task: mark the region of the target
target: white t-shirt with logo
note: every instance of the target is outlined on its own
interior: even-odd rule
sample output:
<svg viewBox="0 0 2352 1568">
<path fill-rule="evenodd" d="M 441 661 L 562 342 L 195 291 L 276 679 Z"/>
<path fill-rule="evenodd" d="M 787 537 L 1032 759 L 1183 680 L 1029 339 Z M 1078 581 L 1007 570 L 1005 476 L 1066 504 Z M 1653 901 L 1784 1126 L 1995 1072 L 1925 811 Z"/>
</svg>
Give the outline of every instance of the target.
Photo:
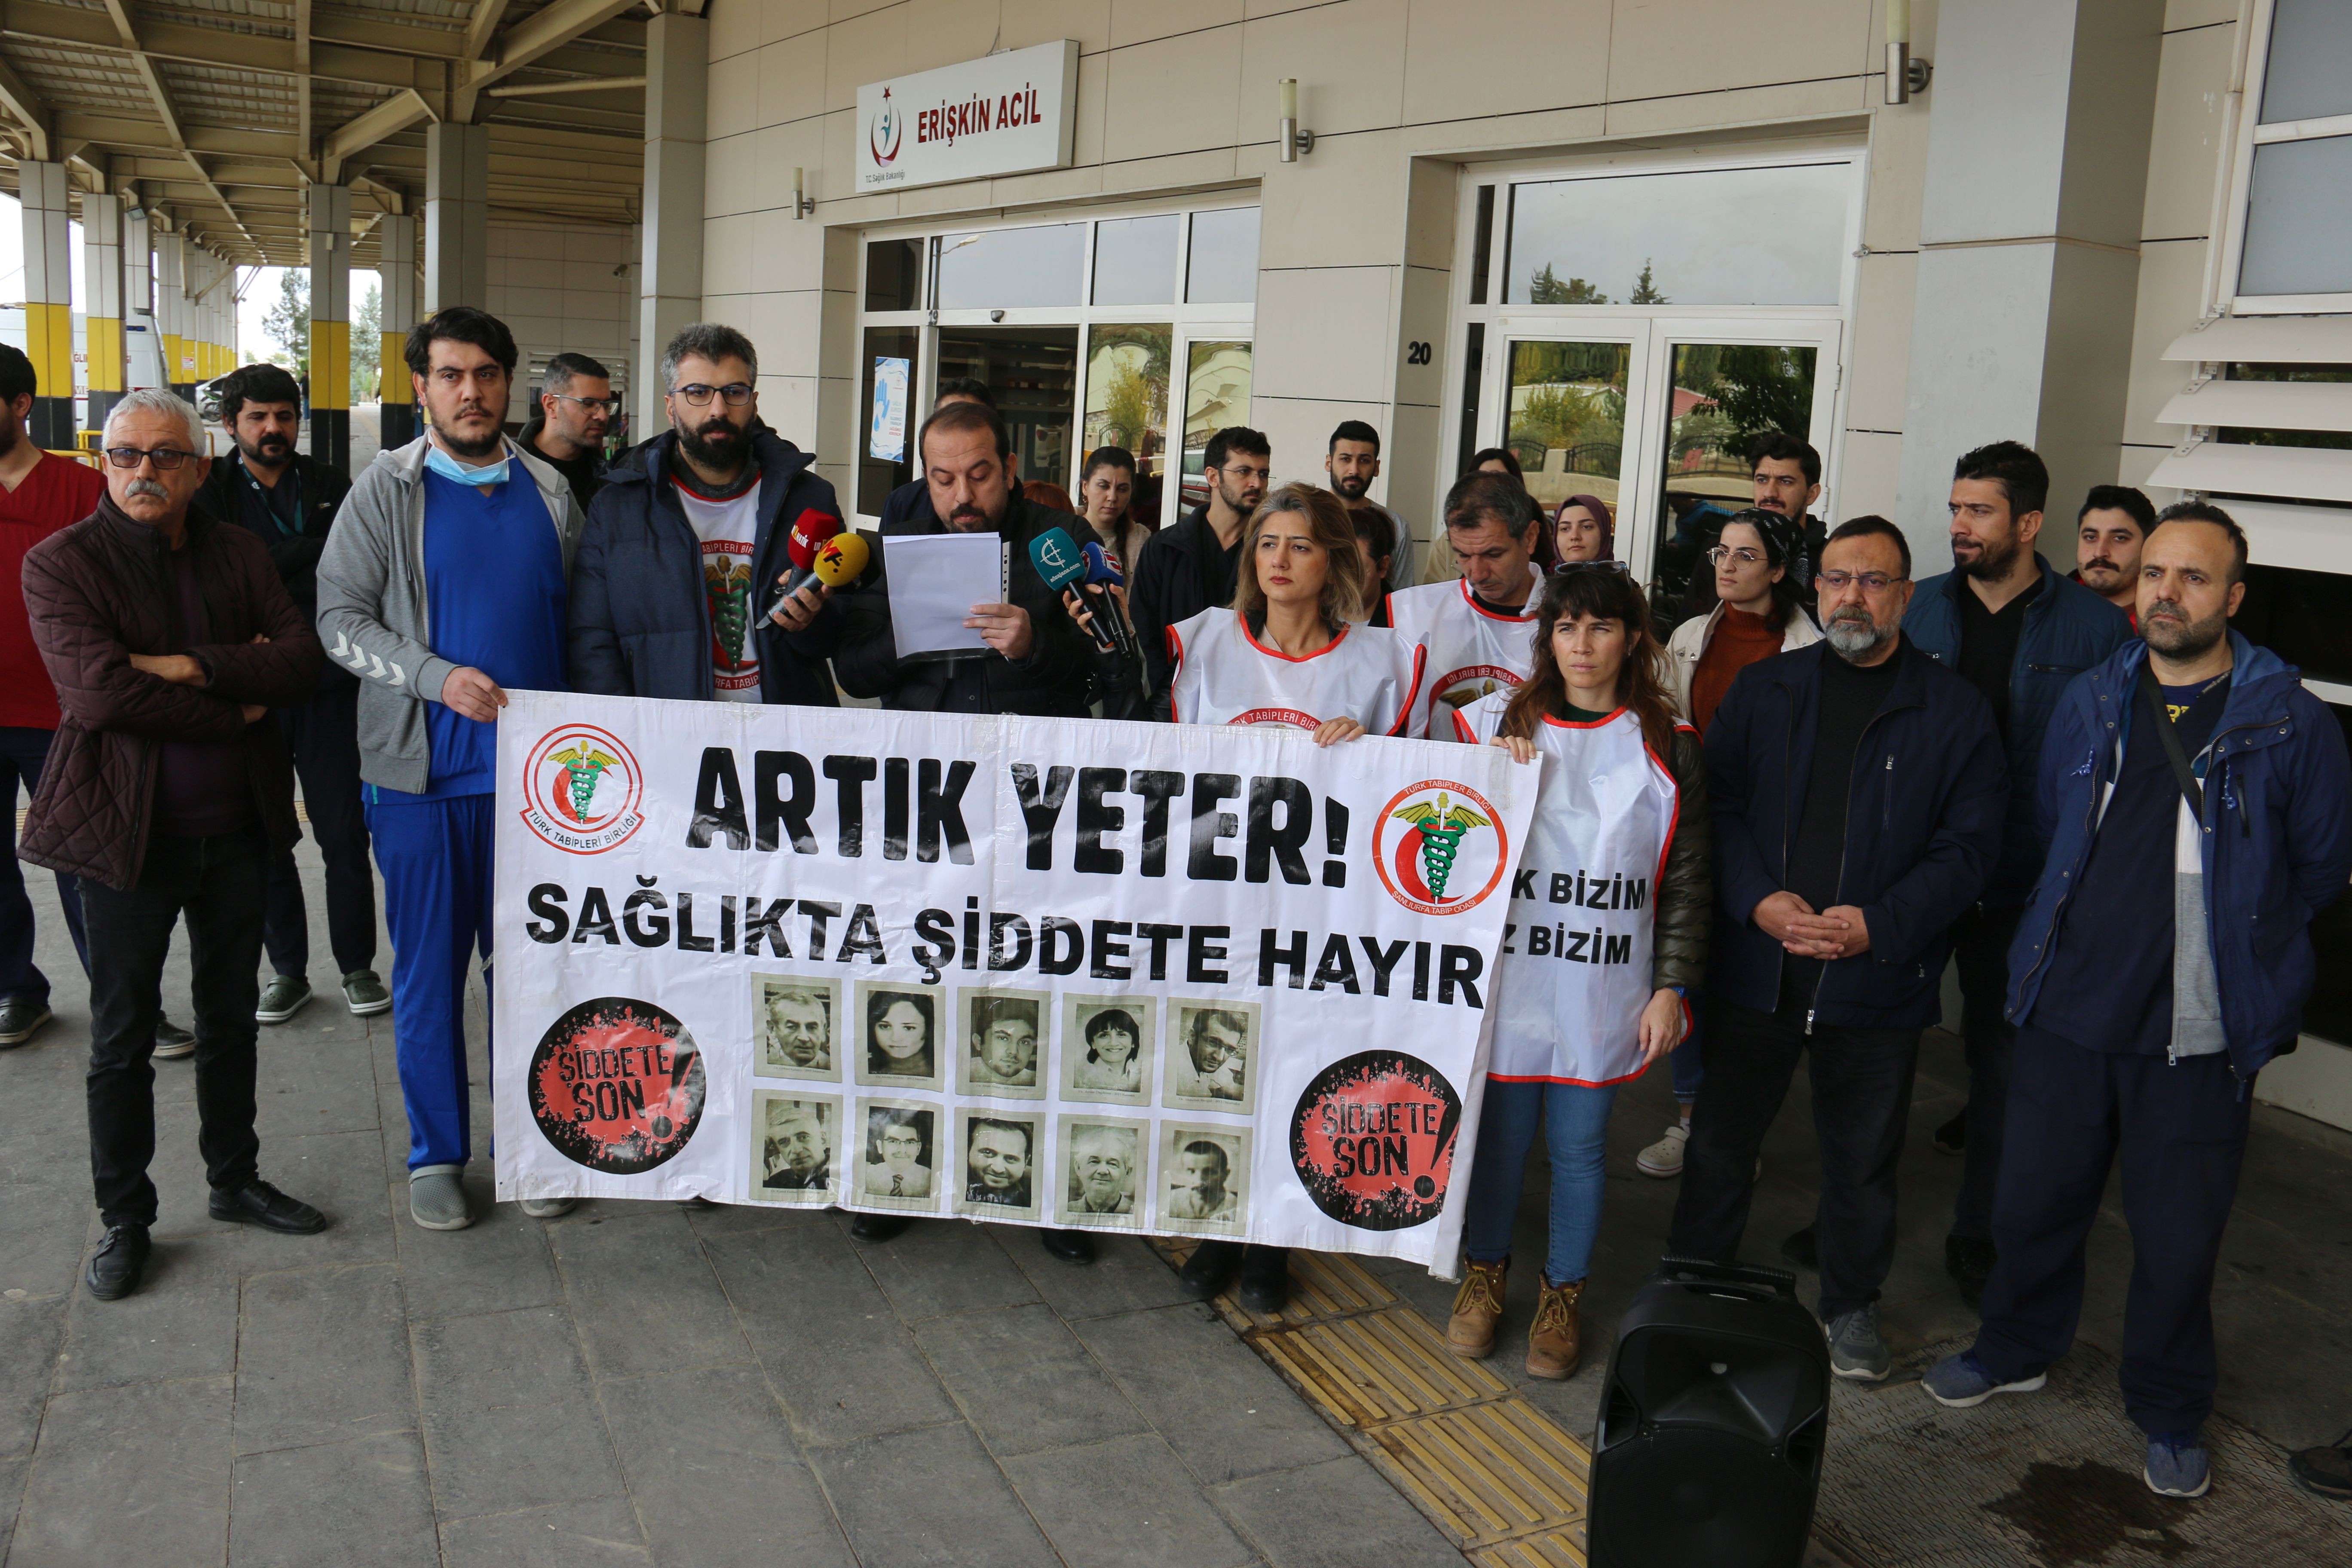
<svg viewBox="0 0 2352 1568">
<path fill-rule="evenodd" d="M 752 623 L 764 604 L 752 579 L 752 554 L 756 533 L 760 486 L 756 479 L 732 499 L 716 500 L 705 497 L 673 480 L 686 516 L 700 542 L 702 574 L 709 613 L 715 695 L 721 700 L 756 703 L 761 700 L 760 657 Z"/>
</svg>

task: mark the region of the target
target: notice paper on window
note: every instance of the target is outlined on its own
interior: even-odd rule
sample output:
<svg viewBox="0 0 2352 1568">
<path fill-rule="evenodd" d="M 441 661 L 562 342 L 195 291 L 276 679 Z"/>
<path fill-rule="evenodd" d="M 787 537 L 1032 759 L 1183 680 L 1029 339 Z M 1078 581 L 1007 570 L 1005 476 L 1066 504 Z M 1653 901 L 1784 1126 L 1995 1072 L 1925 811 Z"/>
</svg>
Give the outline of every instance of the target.
<svg viewBox="0 0 2352 1568">
<path fill-rule="evenodd" d="M 997 534 L 992 533 L 895 536 L 886 542 L 884 554 L 896 651 L 898 658 L 952 658 L 987 651 L 978 631 L 964 626 L 974 604 L 1004 602 L 1009 592 L 1007 545 Z"/>
</svg>

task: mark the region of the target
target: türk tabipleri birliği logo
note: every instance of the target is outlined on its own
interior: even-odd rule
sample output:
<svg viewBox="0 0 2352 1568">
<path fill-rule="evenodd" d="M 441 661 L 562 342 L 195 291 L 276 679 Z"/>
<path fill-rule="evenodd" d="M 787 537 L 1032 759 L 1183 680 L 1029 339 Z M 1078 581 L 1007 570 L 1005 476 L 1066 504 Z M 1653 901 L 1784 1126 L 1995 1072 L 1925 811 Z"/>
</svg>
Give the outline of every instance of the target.
<svg viewBox="0 0 2352 1568">
<path fill-rule="evenodd" d="M 1423 914 L 1452 914 L 1476 907 L 1498 886 L 1510 861 L 1510 847 L 1496 807 L 1475 791 L 1454 781 L 1428 780 L 1399 791 L 1381 811 L 1374 831 L 1375 865 L 1384 887 L 1402 905 Z"/>
<path fill-rule="evenodd" d="M 575 854 L 599 854 L 625 841 L 642 824 L 643 775 L 630 749 L 610 732 L 593 726 L 572 724 L 549 731 L 531 751 L 524 769 L 522 817 L 533 832 L 551 846 Z"/>
</svg>

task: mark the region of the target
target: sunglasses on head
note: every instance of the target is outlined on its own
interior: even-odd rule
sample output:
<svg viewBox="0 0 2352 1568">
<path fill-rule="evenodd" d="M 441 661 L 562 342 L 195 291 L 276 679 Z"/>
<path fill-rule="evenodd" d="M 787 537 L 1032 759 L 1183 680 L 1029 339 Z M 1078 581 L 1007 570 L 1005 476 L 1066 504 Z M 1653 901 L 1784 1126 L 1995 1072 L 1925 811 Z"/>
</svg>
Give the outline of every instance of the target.
<svg viewBox="0 0 2352 1568">
<path fill-rule="evenodd" d="M 1621 574 L 1630 573 L 1630 563 L 1622 560 L 1605 559 L 1600 560 L 1564 562 L 1557 563 L 1552 569 L 1554 575 L 1562 574 L 1580 570 L 1612 571 Z"/>
</svg>

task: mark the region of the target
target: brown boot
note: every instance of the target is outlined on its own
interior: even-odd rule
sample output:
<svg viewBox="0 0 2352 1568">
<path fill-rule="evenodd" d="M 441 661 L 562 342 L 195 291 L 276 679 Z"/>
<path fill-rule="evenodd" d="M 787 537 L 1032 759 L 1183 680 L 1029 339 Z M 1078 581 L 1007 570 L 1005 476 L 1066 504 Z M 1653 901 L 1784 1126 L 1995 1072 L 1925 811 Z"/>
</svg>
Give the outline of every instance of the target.
<svg viewBox="0 0 2352 1568">
<path fill-rule="evenodd" d="M 1503 1310 L 1507 1266 L 1507 1259 L 1491 1263 L 1472 1262 L 1454 1302 L 1447 1331 L 1448 1348 L 1454 1354 L 1469 1359 L 1483 1359 L 1491 1354 Z"/>
<path fill-rule="evenodd" d="M 1531 1326 L 1526 1369 L 1530 1376 L 1556 1380 L 1566 1380 L 1576 1372 L 1581 1350 L 1578 1304 L 1584 1282 L 1580 1280 L 1562 1287 L 1541 1286 L 1535 1319 Z"/>
</svg>

